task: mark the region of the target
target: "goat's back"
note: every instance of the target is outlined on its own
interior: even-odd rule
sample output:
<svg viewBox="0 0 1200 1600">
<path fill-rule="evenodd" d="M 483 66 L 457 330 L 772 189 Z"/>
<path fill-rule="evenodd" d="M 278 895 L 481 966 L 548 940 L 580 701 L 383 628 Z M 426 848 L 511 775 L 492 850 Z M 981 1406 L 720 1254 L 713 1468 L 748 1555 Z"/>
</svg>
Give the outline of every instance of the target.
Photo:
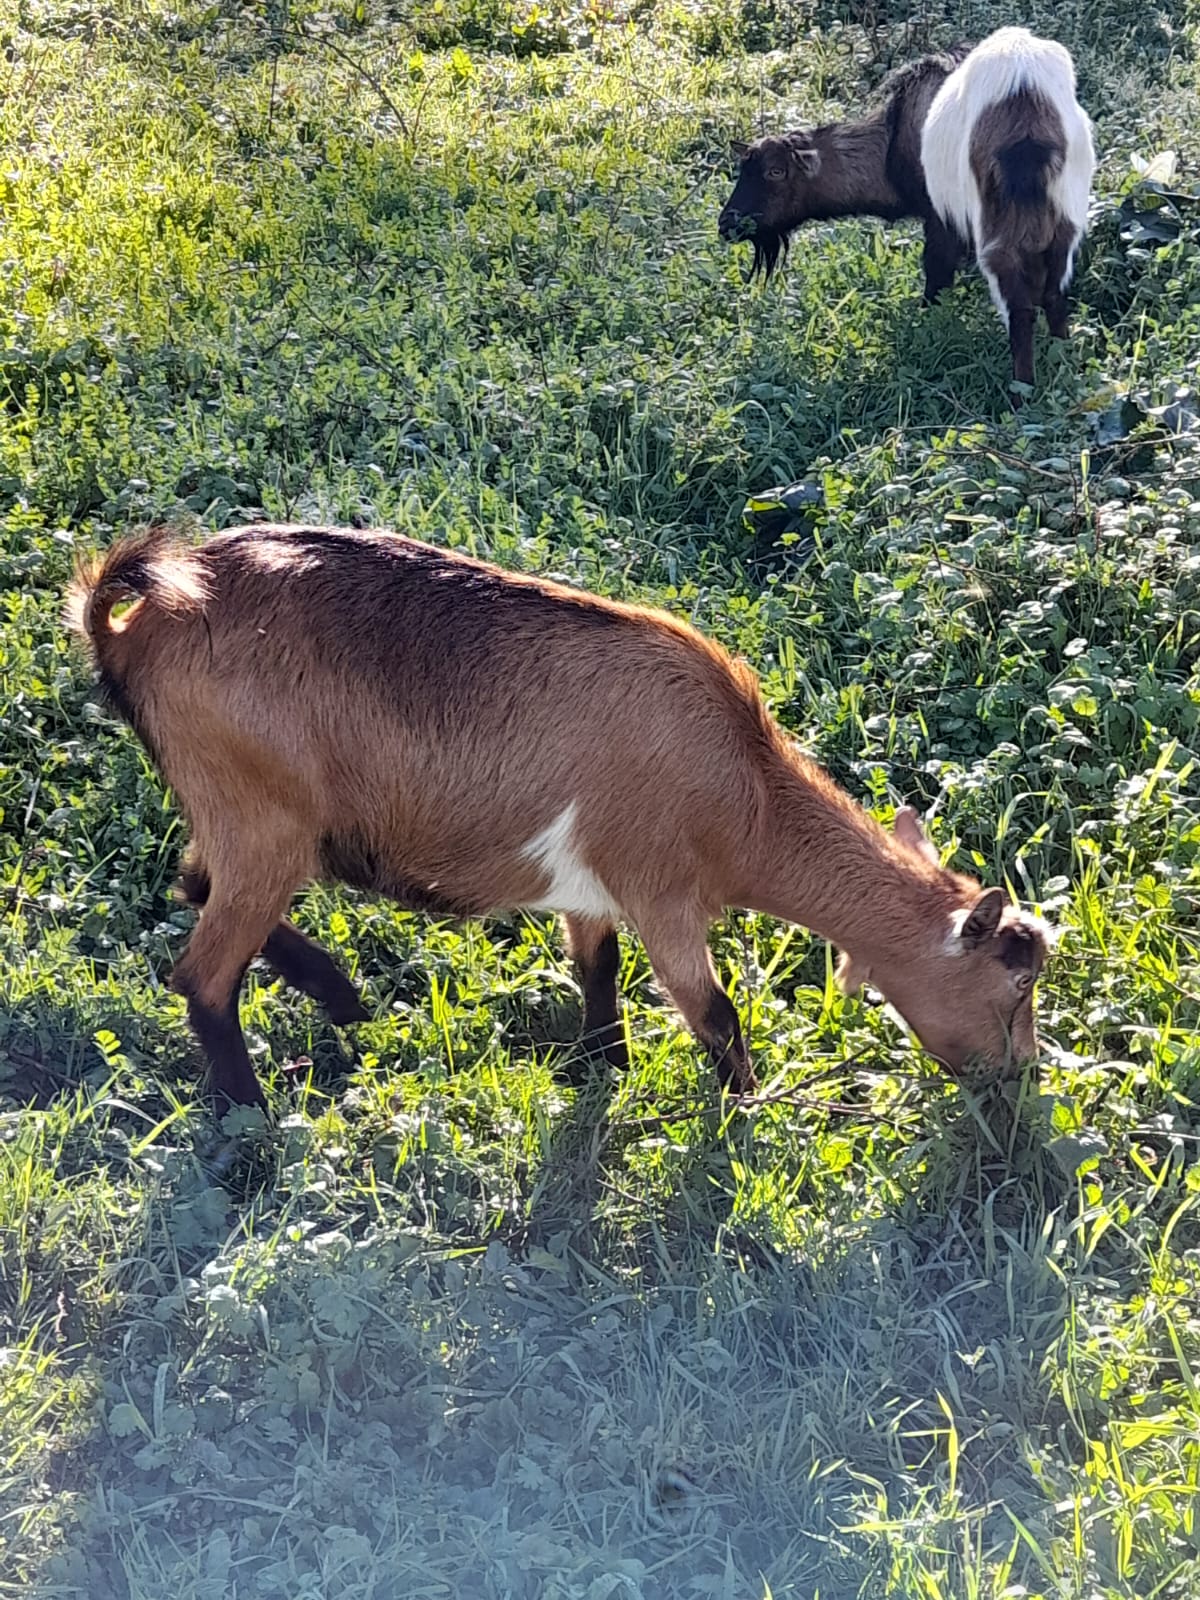
<svg viewBox="0 0 1200 1600">
<path fill-rule="evenodd" d="M 884 79 L 879 92 L 885 103 L 883 116 L 888 130 L 887 170 L 889 179 L 916 216 L 928 216 L 930 203 L 924 179 L 921 158 L 922 131 L 930 109 L 941 87 L 969 52 L 969 46 L 961 45 L 942 53 L 928 55 L 895 70 Z"/>
<path fill-rule="evenodd" d="M 1037 38 L 1026 29 L 1012 27 L 999 30 L 980 43 L 946 80 L 935 97 L 922 132 L 921 157 L 933 209 L 978 251 L 985 246 L 998 226 L 1008 230 L 1009 214 L 1018 207 L 1045 206 L 1048 219 L 1064 219 L 1079 236 L 1085 231 L 1094 159 L 1090 121 L 1076 101 L 1074 65 L 1068 52 L 1058 42 Z M 1012 228 L 1028 231 L 1028 221 Z"/>
<path fill-rule="evenodd" d="M 588 838 L 605 858 L 587 864 L 616 890 L 621 850 L 692 872 L 708 853 L 719 871 L 732 841 L 745 837 L 759 808 L 755 751 L 766 754 L 775 737 L 752 675 L 693 629 L 669 616 L 515 574 L 397 536 L 370 531 L 261 525 L 220 534 L 187 555 L 205 603 L 178 615 L 155 609 L 149 599 L 112 643 L 107 675 L 120 686 L 120 703 L 177 793 L 203 852 L 205 834 L 273 811 L 313 840 L 311 868 L 410 898 L 403 886 L 422 885 L 455 909 L 473 911 L 535 900 L 542 875 L 527 855 L 530 844 L 570 811 L 573 838 Z M 691 834 L 676 840 L 681 816 Z"/>
<path fill-rule="evenodd" d="M 997 30 L 980 42 L 956 68 L 961 94 L 973 115 L 1025 89 L 1034 89 L 1057 105 L 1067 104 L 1075 98 L 1075 73 L 1072 59 L 1067 49 L 1056 41 L 1039 38 L 1023 27 L 1013 26 Z"/>
</svg>

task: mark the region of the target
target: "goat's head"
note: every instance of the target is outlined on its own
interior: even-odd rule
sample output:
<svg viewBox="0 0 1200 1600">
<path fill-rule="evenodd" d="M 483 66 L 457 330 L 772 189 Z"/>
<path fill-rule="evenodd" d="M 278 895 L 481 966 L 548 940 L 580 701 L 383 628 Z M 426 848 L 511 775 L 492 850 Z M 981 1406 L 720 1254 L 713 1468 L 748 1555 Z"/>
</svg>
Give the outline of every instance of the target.
<svg viewBox="0 0 1200 1600">
<path fill-rule="evenodd" d="M 727 242 L 752 241 L 754 253 L 751 275 L 770 277 L 782 255 L 786 256 L 791 233 L 811 215 L 812 189 L 821 172 L 822 158 L 810 135 L 800 131 L 776 136 L 766 136 L 750 144 L 735 142 L 731 149 L 741 164 L 737 182 L 717 221 L 720 234 Z"/>
<path fill-rule="evenodd" d="M 947 873 L 962 903 L 933 927 L 911 929 L 911 937 L 889 939 L 883 955 L 877 951 L 868 962 L 844 951 L 839 963 L 837 979 L 844 992 L 852 993 L 868 978 L 912 1029 L 927 1051 L 954 1073 L 1011 1074 L 1037 1054 L 1034 1014 L 1034 988 L 1054 935 L 1039 919 L 1017 909 L 1000 888 L 982 890 L 968 879 Z M 895 835 L 901 845 L 938 867 L 939 855 L 923 833 L 915 812 L 906 807 L 896 814 Z"/>
</svg>

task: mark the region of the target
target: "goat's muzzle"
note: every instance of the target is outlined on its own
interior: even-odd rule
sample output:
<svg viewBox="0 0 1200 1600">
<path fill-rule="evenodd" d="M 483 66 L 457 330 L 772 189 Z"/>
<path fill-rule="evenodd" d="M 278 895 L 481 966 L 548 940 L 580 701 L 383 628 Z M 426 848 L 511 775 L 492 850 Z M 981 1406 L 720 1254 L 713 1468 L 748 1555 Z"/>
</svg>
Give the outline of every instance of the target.
<svg viewBox="0 0 1200 1600">
<path fill-rule="evenodd" d="M 729 243 L 736 243 L 750 238 L 755 230 L 755 222 L 753 218 L 744 215 L 735 209 L 726 206 L 718 216 L 718 232 L 722 240 Z"/>
<path fill-rule="evenodd" d="M 761 274 L 765 280 L 771 277 L 781 257 L 786 257 L 790 234 L 786 231 L 764 226 L 760 220 L 727 206 L 718 216 L 719 236 L 728 243 L 750 242 L 753 246 L 753 258 L 750 273 L 751 280 Z"/>
</svg>

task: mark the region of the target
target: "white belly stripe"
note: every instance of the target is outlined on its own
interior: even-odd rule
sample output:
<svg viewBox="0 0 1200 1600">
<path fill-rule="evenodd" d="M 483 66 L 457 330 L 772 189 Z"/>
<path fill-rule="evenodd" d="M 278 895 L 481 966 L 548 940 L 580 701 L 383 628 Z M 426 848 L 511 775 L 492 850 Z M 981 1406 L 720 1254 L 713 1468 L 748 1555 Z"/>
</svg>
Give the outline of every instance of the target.
<svg viewBox="0 0 1200 1600">
<path fill-rule="evenodd" d="M 603 884 L 581 859 L 574 838 L 578 802 L 572 801 L 550 824 L 521 848 L 521 856 L 545 870 L 550 882 L 544 894 L 527 907 L 532 910 L 548 910 L 612 921 L 620 919 L 620 910 Z"/>
</svg>

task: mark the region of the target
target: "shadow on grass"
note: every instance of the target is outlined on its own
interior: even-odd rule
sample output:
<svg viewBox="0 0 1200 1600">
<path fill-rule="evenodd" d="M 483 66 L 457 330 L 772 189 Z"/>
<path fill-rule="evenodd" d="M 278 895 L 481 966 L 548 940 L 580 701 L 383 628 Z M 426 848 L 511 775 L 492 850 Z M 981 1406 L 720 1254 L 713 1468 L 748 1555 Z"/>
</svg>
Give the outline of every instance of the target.
<svg viewBox="0 0 1200 1600">
<path fill-rule="evenodd" d="M 872 1191 L 859 1176 L 870 1152 L 856 1147 L 841 1200 L 827 1177 L 795 1192 L 796 1236 L 785 1242 L 747 1202 L 747 1189 L 773 1165 L 752 1112 L 722 1115 L 702 1070 L 696 1109 L 617 1104 L 619 1083 L 597 1068 L 560 1112 L 552 1112 L 523 1218 L 493 1234 L 509 1248 L 489 1262 L 471 1172 L 449 1144 L 431 1146 L 417 1179 L 471 1201 L 451 1231 L 421 1236 L 418 1208 L 403 1204 L 413 1168 L 403 1169 L 385 1213 L 359 1188 L 332 1186 L 318 1117 L 243 1148 L 217 1185 L 186 1148 L 146 1152 L 166 1175 L 123 1240 L 103 1319 L 76 1292 L 70 1255 L 43 1275 L 36 1310 L 99 1378 L 109 1421 L 54 1481 L 83 1489 L 92 1475 L 208 1528 L 228 1484 L 289 1509 L 286 1539 L 300 1565 L 319 1560 L 304 1542 L 320 1496 L 335 1493 L 323 1450 L 349 1484 L 334 1521 L 368 1543 L 383 1536 L 363 1508 L 379 1500 L 381 1461 L 422 1507 L 445 1492 L 462 1515 L 485 1518 L 506 1506 L 522 1530 L 552 1528 L 565 1549 L 593 1515 L 617 1519 L 624 1549 L 678 1560 L 689 1579 L 718 1573 L 727 1548 L 739 1574 L 785 1574 L 798 1558 L 791 1544 L 864 1519 L 863 1481 L 880 1484 L 892 1525 L 933 1516 L 964 1519 L 992 1552 L 1012 1544 L 1005 1506 L 1050 1538 L 1056 1525 L 1035 1460 L 1051 1444 L 1065 1467 L 1084 1463 L 1087 1438 L 1057 1387 L 1057 1352 L 1069 1341 L 1072 1290 L 1062 1270 L 1075 1187 L 1047 1150 L 1048 1123 L 1033 1084 L 929 1095 L 924 1133 L 896 1145 L 892 1185 Z M 59 1158 L 116 1188 L 145 1181 L 129 1145 L 149 1133 L 142 1088 L 136 1117 L 115 1093 Z M 21 1038 L 41 1039 L 46 1059 L 74 1037 L 78 1054 L 58 1062 L 58 1096 L 86 1078 L 104 997 L 84 1004 L 41 997 L 16 1018 Z M 109 1541 L 114 1526 L 123 1564 L 176 1560 L 165 1523 L 143 1536 L 124 1513 L 79 1535 L 76 1554 L 111 1585 L 120 1575 Z M 575 1031 L 565 1007 L 516 997 L 506 1031 L 515 1065 Z M 854 1533 L 830 1556 L 822 1592 L 852 1595 L 887 1556 L 885 1536 Z M 650 1138 L 669 1146 L 672 1187 L 639 1194 L 633 1146 Z M 495 1546 L 472 1556 L 500 1592 L 516 1556 L 495 1533 Z M 271 1552 L 241 1525 L 231 1535 L 248 1568 L 268 1570 Z M 553 1482 L 587 1481 L 588 1513 L 550 1495 Z M 133 1402 L 155 1437 L 123 1433 Z M 948 1405 L 959 1452 L 947 1491 Z M 427 1535 L 406 1523 L 405 1561 Z M 113 1308 L 134 1342 L 112 1344 Z M 607 1438 L 619 1440 L 620 1471 L 602 1453 Z M 1124 1282 L 1139 1280 L 1145 1264 L 1124 1263 Z M 168 1397 L 155 1399 L 156 1374 L 167 1371 Z M 648 1509 L 660 1522 L 651 1534 L 636 1522 Z M 566 1045 L 559 1070 L 579 1065 Z"/>
<path fill-rule="evenodd" d="M 897 1165 L 896 1193 L 865 1206 L 848 1168 L 844 1206 L 813 1190 L 795 1203 L 807 1213 L 804 1247 L 757 1252 L 737 1247 L 734 1200 L 755 1153 L 753 1117 L 620 1115 L 612 1076 L 595 1070 L 553 1124 L 525 1221 L 495 1258 L 476 1239 L 420 1243 L 405 1216 L 379 1214 L 361 1226 L 362 1192 L 336 1210 L 316 1179 L 323 1159 L 316 1127 L 293 1130 L 312 1154 L 311 1193 L 300 1193 L 278 1147 L 279 1193 L 263 1187 L 238 1209 L 185 1160 L 170 1167 L 158 1198 L 122 1245 L 120 1341 L 92 1347 L 87 1358 L 105 1393 L 104 1422 L 55 1479 L 79 1491 L 103 1473 L 112 1505 L 102 1518 L 88 1509 L 72 1537 L 71 1574 L 112 1595 L 138 1592 L 132 1574 L 180 1572 L 222 1523 L 229 1493 L 277 1507 L 268 1540 L 252 1516 L 227 1519 L 227 1536 L 246 1573 L 274 1574 L 284 1551 L 295 1575 L 395 1547 L 397 1586 L 362 1592 L 415 1593 L 419 1565 L 464 1574 L 458 1593 L 533 1595 L 518 1569 L 639 1559 L 675 1573 L 641 1592 L 671 1600 L 697 1578 L 767 1575 L 777 1592 L 804 1555 L 823 1594 L 884 1593 L 893 1535 L 846 1530 L 883 1496 L 892 1528 L 956 1518 L 998 1561 L 1013 1539 L 1004 1506 L 1050 1537 L 1055 1519 L 1031 1462 L 1040 1444 L 1084 1457 L 1046 1357 L 1065 1336 L 1071 1304 L 1061 1265 L 1064 1230 L 1052 1223 L 1075 1189 L 1046 1153 L 1046 1123 L 1034 1093 L 1004 1087 L 938 1096 L 932 1079 L 926 1133 Z M 691 1125 L 674 1195 L 647 1197 L 632 1246 L 604 1214 L 613 1185 L 629 1187 L 628 1146 L 652 1134 L 680 1143 Z M 947 1412 L 950 1406 L 960 1454 L 947 1494 Z M 476 1531 L 459 1547 L 446 1530 L 463 1522 Z M 211 1575 L 198 1554 L 193 1599 Z M 599 1522 L 608 1529 L 600 1555 L 588 1543 Z"/>
<path fill-rule="evenodd" d="M 660 1301 L 709 1330 L 731 1355 L 727 1381 L 736 1387 L 781 1339 L 797 1395 L 807 1395 L 810 1467 L 837 1460 L 857 1482 L 876 1481 L 897 1522 L 923 1501 L 928 1514 L 947 1488 L 942 1450 L 948 1415 L 956 1438 L 970 1438 L 950 1481 L 955 1512 L 978 1524 L 985 1546 L 1012 1538 L 1005 1505 L 1049 1532 L 1050 1516 L 1030 1441 L 1055 1439 L 1061 1453 L 1082 1467 L 1088 1454 L 1078 1415 L 1060 1395 L 1053 1356 L 1070 1338 L 1071 1292 L 1061 1266 L 1076 1184 L 1049 1152 L 1049 1125 L 1035 1083 L 1000 1085 L 930 1099 L 927 1134 L 897 1167 L 897 1198 L 855 1215 L 853 1168 L 847 1171 L 847 1205 L 840 1207 L 814 1191 L 796 1204 L 809 1212 L 805 1249 L 785 1249 L 764 1230 L 739 1225 L 735 1202 L 754 1150 L 753 1129 L 706 1118 L 678 1168 L 677 1192 L 663 1203 L 646 1202 L 636 1251 L 616 1235 L 604 1216 L 605 1193 L 630 1182 L 622 1153 L 656 1119 L 611 1121 L 611 1082 L 592 1082 L 555 1133 L 517 1250 L 550 1244 L 556 1258 L 580 1258 L 582 1280 L 635 1283 L 648 1305 Z M 702 1390 L 709 1376 L 693 1368 L 693 1382 Z"/>
</svg>

